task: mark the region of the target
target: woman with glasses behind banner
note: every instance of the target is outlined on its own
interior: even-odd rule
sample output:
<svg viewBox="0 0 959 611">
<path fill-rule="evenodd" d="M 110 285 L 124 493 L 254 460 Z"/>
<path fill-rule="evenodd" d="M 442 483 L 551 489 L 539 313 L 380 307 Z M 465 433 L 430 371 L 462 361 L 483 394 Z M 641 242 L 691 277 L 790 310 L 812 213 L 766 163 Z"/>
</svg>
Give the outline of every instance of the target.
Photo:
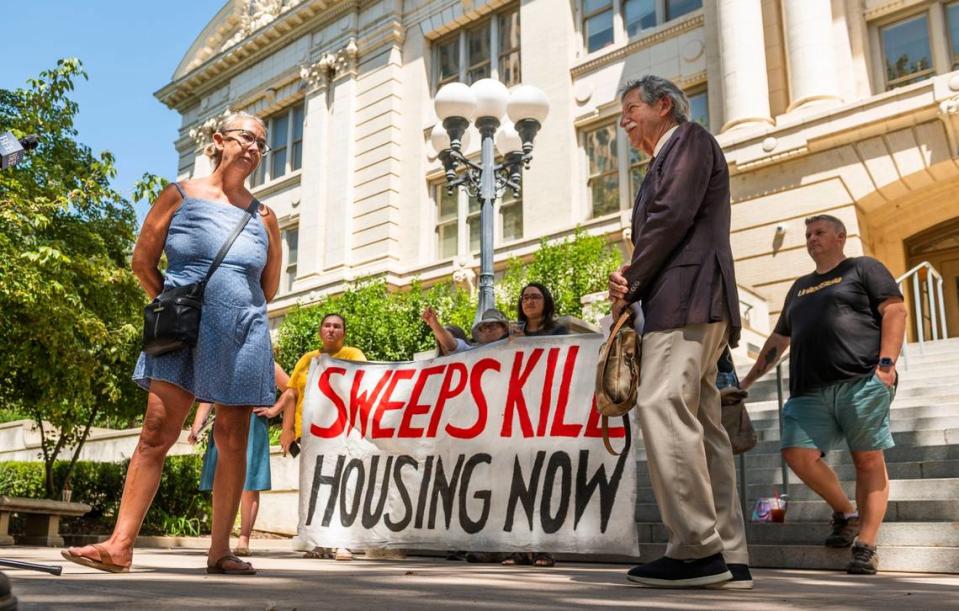
<svg viewBox="0 0 959 611">
<path fill-rule="evenodd" d="M 250 575 L 256 570 L 230 552 L 229 541 L 245 479 L 246 449 L 251 409 L 275 403 L 274 369 L 265 305 L 275 296 L 279 284 L 281 256 L 280 235 L 275 214 L 263 204 L 254 207 L 255 199 L 245 186 L 246 178 L 255 171 L 267 146 L 263 121 L 247 113 L 233 113 L 220 118 L 206 152 L 212 159 L 213 173 L 208 177 L 167 185 L 146 216 L 132 256 L 132 269 L 151 300 L 164 290 L 202 281 L 215 256 L 250 209 L 257 209 L 205 287 L 197 347 L 177 350 L 156 356 L 141 354 L 132 377 L 149 395 L 139 442 L 129 464 L 117 520 L 111 537 L 103 543 L 62 551 L 67 560 L 108 572 L 127 572 L 132 564 L 133 544 L 158 487 L 165 456 L 179 436 L 194 400 L 214 403 L 218 410 L 213 432 L 219 458 L 213 485 L 212 539 L 207 561 L 207 573 Z M 164 251 L 169 261 L 165 276 L 157 267 Z"/>
<path fill-rule="evenodd" d="M 555 306 L 553 296 L 546 286 L 537 282 L 533 282 L 526 285 L 521 291 L 517 305 L 517 318 L 522 328 L 522 335 L 529 337 L 566 335 L 570 332 L 566 327 L 557 323 L 555 319 Z M 505 565 L 533 565 L 541 567 L 554 567 L 555 561 L 552 555 L 544 552 L 514 552 L 501 563 Z"/>
</svg>

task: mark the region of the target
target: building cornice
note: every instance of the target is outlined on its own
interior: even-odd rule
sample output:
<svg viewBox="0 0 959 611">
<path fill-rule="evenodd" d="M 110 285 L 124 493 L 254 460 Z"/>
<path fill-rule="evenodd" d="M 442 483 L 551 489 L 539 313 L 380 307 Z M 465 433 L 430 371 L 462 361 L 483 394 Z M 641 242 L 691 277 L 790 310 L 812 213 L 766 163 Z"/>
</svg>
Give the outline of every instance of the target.
<svg viewBox="0 0 959 611">
<path fill-rule="evenodd" d="M 598 56 L 587 60 L 572 67 L 570 71 L 571 75 L 574 80 L 608 65 L 624 61 L 626 57 L 640 50 L 654 46 L 664 41 L 681 35 L 704 25 L 704 17 L 702 11 L 669 26 L 651 33 L 619 47 L 610 50 Z"/>
<path fill-rule="evenodd" d="M 274 18 L 231 46 L 217 53 L 195 68 L 166 85 L 153 95 L 170 108 L 178 108 L 221 81 L 248 67 L 256 60 L 267 55 L 296 37 L 306 33 L 320 23 L 331 21 L 345 14 L 358 10 L 360 0 L 301 0 L 300 4 L 280 13 Z"/>
</svg>

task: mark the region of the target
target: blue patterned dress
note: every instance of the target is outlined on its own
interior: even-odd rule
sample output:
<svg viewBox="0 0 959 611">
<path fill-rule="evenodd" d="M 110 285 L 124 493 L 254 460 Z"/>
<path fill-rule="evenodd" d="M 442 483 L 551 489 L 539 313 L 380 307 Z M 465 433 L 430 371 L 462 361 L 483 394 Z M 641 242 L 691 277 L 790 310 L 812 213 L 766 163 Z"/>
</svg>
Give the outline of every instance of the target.
<svg viewBox="0 0 959 611">
<path fill-rule="evenodd" d="M 271 406 L 275 400 L 274 366 L 266 312 L 266 301 L 260 282 L 267 258 L 268 235 L 260 216 L 256 214 L 248 223 L 208 283 L 205 291 L 197 346 L 193 350 L 183 349 L 156 356 L 140 355 L 133 374 L 134 381 L 147 391 L 153 379 L 174 384 L 193 394 L 197 400 L 227 406 Z M 168 261 L 163 289 L 182 286 L 202 280 L 218 251 L 246 213 L 244 209 L 232 205 L 189 197 L 176 185 L 184 199 L 171 219 L 164 248 Z"/>
</svg>

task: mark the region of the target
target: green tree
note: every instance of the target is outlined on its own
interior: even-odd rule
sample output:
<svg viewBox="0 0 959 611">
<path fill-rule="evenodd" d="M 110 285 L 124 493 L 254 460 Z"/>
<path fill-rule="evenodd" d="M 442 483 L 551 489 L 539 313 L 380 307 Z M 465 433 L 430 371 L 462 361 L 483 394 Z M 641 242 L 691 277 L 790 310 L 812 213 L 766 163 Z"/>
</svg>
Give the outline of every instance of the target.
<svg viewBox="0 0 959 611">
<path fill-rule="evenodd" d="M 363 279 L 343 293 L 330 297 L 308 306 L 295 308 L 288 313 L 280 326 L 278 339 L 280 363 L 289 373 L 301 355 L 322 345 L 317 333 L 323 317 L 329 313 L 340 313 L 347 321 L 347 344 L 361 349 L 369 359 L 385 361 L 410 360 L 416 352 L 428 350 L 435 346 L 432 334 L 419 316 L 427 304 L 435 308 L 444 324 L 457 324 L 468 331 L 473 319 L 476 303 L 466 291 L 447 284 L 439 284 L 425 290 L 419 282 L 414 282 L 407 291 L 390 291 L 383 279 Z"/>
<path fill-rule="evenodd" d="M 41 146 L 17 166 L 0 173 L 0 346 L 0 407 L 31 415 L 41 432 L 46 494 L 57 497 L 64 480 L 54 483 L 53 464 L 67 448 L 74 448 L 65 477 L 67 481 L 91 426 L 102 421 L 129 420 L 142 409 L 142 397 L 129 378 L 137 354 L 144 295 L 129 267 L 129 256 L 136 232 L 136 217 L 130 204 L 109 184 L 116 174 L 113 157 L 108 151 L 97 155 L 78 141 L 74 121 L 79 106 L 69 97 L 77 79 L 87 77 L 78 59 L 64 59 L 17 90 L 0 90 L 0 126 L 21 137 L 29 133 L 41 134 Z"/>
<path fill-rule="evenodd" d="M 544 237 L 531 262 L 523 262 L 516 258 L 510 259 L 503 279 L 497 286 L 497 304 L 509 318 L 514 318 L 516 314 L 516 305 L 520 290 L 529 282 L 540 282 L 549 288 L 554 298 L 557 316 L 568 315 L 584 319 L 581 298 L 586 295 L 607 290 L 608 274 L 620 266 L 622 259 L 620 251 L 612 247 L 604 236 L 591 236 L 579 227 L 569 239 L 550 241 Z"/>
</svg>

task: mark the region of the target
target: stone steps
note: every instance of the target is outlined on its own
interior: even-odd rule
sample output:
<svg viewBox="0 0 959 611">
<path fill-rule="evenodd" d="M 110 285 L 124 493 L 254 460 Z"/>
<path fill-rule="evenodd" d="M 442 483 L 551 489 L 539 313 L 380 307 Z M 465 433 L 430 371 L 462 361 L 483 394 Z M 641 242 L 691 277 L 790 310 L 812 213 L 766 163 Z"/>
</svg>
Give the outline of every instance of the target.
<svg viewBox="0 0 959 611">
<path fill-rule="evenodd" d="M 952 428 L 948 429 L 905 431 L 891 433 L 897 447 L 907 447 L 953 445 L 959 444 L 959 428 Z M 760 455 L 770 455 L 779 456 L 780 448 L 778 439 L 772 440 L 761 440 L 748 454 L 748 459 L 769 460 L 768 456 L 761 459 Z M 645 449 L 639 444 L 636 451 L 638 460 L 646 460 Z M 833 450 L 830 454 L 849 454 L 844 449 Z M 778 430 L 775 434 L 778 438 Z"/>
<path fill-rule="evenodd" d="M 929 572 L 959 572 L 959 374 L 959 338 L 926 344 L 921 354 L 915 344 L 907 347 L 906 359 L 900 367 L 900 383 L 889 415 L 896 447 L 884 451 L 890 478 L 890 503 L 878 540 L 882 571 Z M 788 471 L 790 500 L 784 524 L 748 523 L 756 497 L 775 495 L 782 487 L 781 456 L 779 450 L 779 405 L 775 370 L 752 386 L 747 407 L 761 441 L 745 456 L 747 501 L 744 505 L 751 561 L 755 567 L 842 570 L 850 559 L 849 549 L 828 549 L 822 544 L 830 529 L 831 509 L 792 472 Z M 637 498 L 636 513 L 643 559 L 653 559 L 663 554 L 667 536 L 650 487 L 644 448 L 637 444 Z M 830 451 L 824 460 L 834 468 L 848 496 L 854 498 L 856 472 L 848 450 Z M 788 366 L 784 370 L 784 398 L 788 398 Z"/>
<path fill-rule="evenodd" d="M 939 499 L 937 500 L 890 500 L 884 522 L 959 522 L 959 503 L 952 499 Z M 808 500 L 790 501 L 787 512 L 787 519 L 793 522 L 822 522 L 831 520 L 832 511 L 826 503 L 818 500 Z M 660 522 L 660 515 L 656 504 L 651 498 L 646 502 L 636 502 L 636 522 Z M 751 516 L 752 507 L 747 505 L 744 509 L 744 514 L 747 519 Z"/>
<path fill-rule="evenodd" d="M 846 548 L 836 549 L 818 545 L 785 545 L 749 544 L 750 564 L 758 568 L 776 568 L 843 571 L 850 558 L 850 550 Z M 878 551 L 880 558 L 880 571 L 887 572 L 959 573 L 959 547 L 901 546 L 892 546 L 880 545 Z M 665 544 L 657 543 L 640 543 L 640 557 L 646 561 L 661 557 L 665 551 Z"/>
<path fill-rule="evenodd" d="M 936 522 L 886 522 L 880 528 L 878 540 L 880 546 L 913 547 L 959 547 L 959 522 L 946 523 Z M 747 539 L 750 545 L 822 545 L 831 531 L 830 522 L 792 522 L 788 520 L 783 523 L 747 523 L 746 527 Z M 652 522 L 638 522 L 637 526 L 640 533 L 640 540 L 649 543 L 666 543 L 669 537 L 664 524 Z"/>
</svg>

